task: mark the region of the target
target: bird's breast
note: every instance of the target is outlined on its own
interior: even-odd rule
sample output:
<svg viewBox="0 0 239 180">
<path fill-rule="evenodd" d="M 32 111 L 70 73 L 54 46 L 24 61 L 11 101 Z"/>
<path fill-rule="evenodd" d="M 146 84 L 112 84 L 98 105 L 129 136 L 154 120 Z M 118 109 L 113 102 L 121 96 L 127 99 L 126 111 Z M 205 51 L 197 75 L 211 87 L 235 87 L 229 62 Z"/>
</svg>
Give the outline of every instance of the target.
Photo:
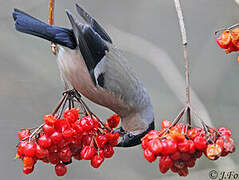
<svg viewBox="0 0 239 180">
<path fill-rule="evenodd" d="M 79 91 L 82 95 L 86 97 L 90 100 L 98 104 L 106 107 L 119 114 L 119 115 L 123 115 L 128 112 L 130 111 L 128 106 L 125 104 L 121 98 L 117 97 L 111 92 L 110 92 L 103 88 L 95 85 L 92 80 L 88 70 L 80 52 L 81 51 L 77 49 L 75 50 L 65 49 L 61 47 L 59 47 L 58 58 L 58 65 L 61 72 L 70 83 L 71 83 L 72 87 Z"/>
</svg>

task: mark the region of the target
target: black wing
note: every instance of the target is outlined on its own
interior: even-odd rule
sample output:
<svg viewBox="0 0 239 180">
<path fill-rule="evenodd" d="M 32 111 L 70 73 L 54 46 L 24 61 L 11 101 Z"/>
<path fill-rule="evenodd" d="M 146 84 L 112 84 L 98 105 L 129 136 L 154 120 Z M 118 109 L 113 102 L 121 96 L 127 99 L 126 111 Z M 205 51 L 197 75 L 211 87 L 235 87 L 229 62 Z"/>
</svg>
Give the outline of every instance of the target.
<svg viewBox="0 0 239 180">
<path fill-rule="evenodd" d="M 96 32 L 100 35 L 103 40 L 104 38 L 104 40 L 109 42 L 112 43 L 112 41 L 110 37 L 102 27 L 101 25 L 100 27 L 100 23 L 99 25 L 96 20 L 92 17 L 82 8 L 77 4 L 76 3 L 76 7 L 77 11 L 82 18 L 93 28 L 95 32 Z"/>
<path fill-rule="evenodd" d="M 77 40 L 77 44 L 80 50 L 88 70 L 94 83 L 96 84 L 97 79 L 95 78 L 98 78 L 94 76 L 94 70 L 96 66 L 102 59 L 105 55 L 105 51 L 109 49 L 108 48 L 104 41 L 102 39 L 90 26 L 81 24 L 77 22 L 76 18 L 68 11 L 66 11 L 67 14 L 72 26 L 75 37 Z"/>
</svg>

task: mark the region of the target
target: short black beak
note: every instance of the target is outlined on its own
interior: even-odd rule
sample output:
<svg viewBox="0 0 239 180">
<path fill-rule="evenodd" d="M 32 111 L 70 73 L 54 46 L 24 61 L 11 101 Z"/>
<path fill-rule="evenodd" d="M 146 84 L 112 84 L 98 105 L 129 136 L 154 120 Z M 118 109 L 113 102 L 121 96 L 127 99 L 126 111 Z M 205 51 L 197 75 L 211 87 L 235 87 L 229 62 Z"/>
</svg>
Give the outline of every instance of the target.
<svg viewBox="0 0 239 180">
<path fill-rule="evenodd" d="M 139 134 L 135 135 L 131 134 L 132 133 L 128 133 L 124 134 L 122 139 L 117 145 L 117 147 L 131 147 L 141 144 L 141 138 L 143 138 L 150 130 L 154 130 L 155 126 L 154 125 L 154 120 L 149 126 L 147 130 Z"/>
</svg>

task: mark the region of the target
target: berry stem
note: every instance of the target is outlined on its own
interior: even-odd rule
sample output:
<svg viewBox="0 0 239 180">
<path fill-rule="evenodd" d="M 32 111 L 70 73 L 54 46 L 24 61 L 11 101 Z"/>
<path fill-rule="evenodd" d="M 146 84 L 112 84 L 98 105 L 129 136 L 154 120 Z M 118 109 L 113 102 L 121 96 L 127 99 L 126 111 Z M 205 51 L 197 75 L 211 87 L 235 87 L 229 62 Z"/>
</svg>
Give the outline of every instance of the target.
<svg viewBox="0 0 239 180">
<path fill-rule="evenodd" d="M 190 101 L 190 88 L 189 71 L 189 64 L 187 48 L 188 43 L 187 41 L 186 30 L 183 15 L 181 7 L 180 0 L 174 0 L 174 2 L 178 18 L 180 29 L 182 40 L 183 50 L 184 54 L 184 58 L 185 74 L 186 92 L 186 106 L 185 110 L 182 115 L 186 112 L 187 112 L 187 122 L 191 127 L 191 118 Z"/>
<path fill-rule="evenodd" d="M 222 31 L 229 30 L 233 29 L 234 27 L 239 26 L 239 23 L 238 23 L 236 24 L 235 24 L 229 27 L 218 29 L 220 30 L 215 31 L 215 35 L 217 35 L 217 33 Z"/>
<path fill-rule="evenodd" d="M 60 118 L 64 110 L 66 104 L 69 97 L 69 95 L 67 92 L 66 95 L 67 93 L 66 97 L 62 103 L 62 106 L 60 111 L 58 115 L 58 118 Z"/>
<path fill-rule="evenodd" d="M 45 123 L 42 123 L 39 127 L 34 130 L 29 137 L 29 143 L 33 137 L 37 134 L 39 130 L 41 130 Z"/>
<path fill-rule="evenodd" d="M 111 130 L 105 126 L 103 122 L 95 115 L 85 103 L 81 98 L 81 96 L 77 90 L 74 90 L 75 94 L 75 98 L 79 101 L 79 103 L 83 105 L 84 110 L 86 111 L 88 115 L 92 117 L 92 116 L 106 129 L 110 132 Z"/>
<path fill-rule="evenodd" d="M 168 129 L 169 129 L 177 124 L 184 114 L 188 107 L 189 106 L 185 106 L 180 112 L 177 116 L 173 121 L 171 125 Z"/>
<path fill-rule="evenodd" d="M 57 106 L 53 112 L 53 114 L 52 112 L 53 116 L 57 113 L 62 104 L 65 100 L 67 96 L 67 95 L 68 94 L 64 93 Z"/>
<path fill-rule="evenodd" d="M 180 3 L 180 0 L 174 0 L 176 10 L 178 18 L 180 29 L 182 40 L 183 47 L 184 51 L 184 57 L 185 71 L 186 87 L 186 103 L 189 104 L 190 102 L 190 89 L 189 72 L 189 63 L 188 59 L 187 46 L 188 42 L 187 41 L 186 30 L 184 22 L 184 20 Z"/>
</svg>

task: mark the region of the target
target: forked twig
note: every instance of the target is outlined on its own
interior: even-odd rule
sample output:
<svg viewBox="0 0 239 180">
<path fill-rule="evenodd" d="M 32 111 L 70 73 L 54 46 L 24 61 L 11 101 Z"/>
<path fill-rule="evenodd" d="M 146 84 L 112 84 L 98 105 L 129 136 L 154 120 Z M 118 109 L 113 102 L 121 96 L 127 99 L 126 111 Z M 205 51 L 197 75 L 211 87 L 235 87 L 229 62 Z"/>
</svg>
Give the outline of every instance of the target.
<svg viewBox="0 0 239 180">
<path fill-rule="evenodd" d="M 220 30 L 215 31 L 215 35 L 217 35 L 217 33 L 222 31 L 234 29 L 232 28 L 239 26 L 239 23 L 238 23 L 236 24 L 235 24 L 229 27 L 218 29 Z"/>
</svg>

